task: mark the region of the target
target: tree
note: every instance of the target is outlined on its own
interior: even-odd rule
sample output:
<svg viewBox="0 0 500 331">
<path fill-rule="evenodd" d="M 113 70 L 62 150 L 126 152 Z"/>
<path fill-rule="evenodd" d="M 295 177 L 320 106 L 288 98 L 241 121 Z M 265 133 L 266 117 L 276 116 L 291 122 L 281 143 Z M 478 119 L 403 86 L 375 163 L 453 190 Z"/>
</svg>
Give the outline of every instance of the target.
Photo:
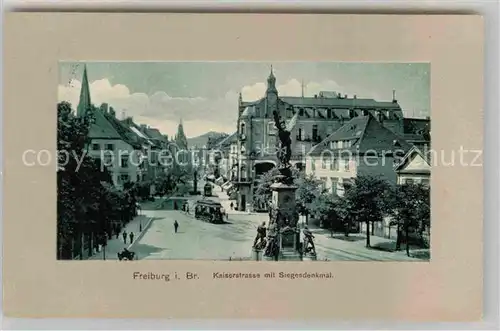
<svg viewBox="0 0 500 331">
<path fill-rule="evenodd" d="M 400 250 L 403 237 L 406 239 L 406 254 L 410 256 L 409 248 L 410 244 L 409 242 L 410 232 L 414 232 L 418 234 L 421 240 L 423 240 L 423 232 L 430 227 L 430 189 L 419 184 L 405 184 L 393 187 L 390 203 L 392 204 L 389 213 L 392 217 L 391 225 L 397 225 L 397 231 L 396 250 Z"/>
<path fill-rule="evenodd" d="M 113 191 L 111 176 L 99 159 L 94 159 L 86 154 L 86 149 L 90 142 L 88 136 L 89 128 L 92 122 L 93 112 L 97 110 L 92 106 L 84 117 L 76 117 L 72 112 L 70 103 L 62 102 L 57 105 L 58 124 L 57 129 L 58 166 L 57 183 L 58 187 L 57 216 L 57 238 L 58 244 L 57 255 L 59 259 L 72 259 L 76 250 L 83 259 L 83 250 L 85 241 L 89 243 L 89 251 L 92 251 L 96 237 L 101 243 L 105 244 L 106 233 L 110 233 L 111 220 L 121 219 L 127 221 L 131 219 L 131 210 L 130 196 L 121 195 Z"/>
<path fill-rule="evenodd" d="M 298 186 L 296 193 L 297 205 L 297 210 L 299 214 L 306 216 L 306 223 L 308 223 L 308 217 L 314 213 L 315 207 L 311 205 L 314 201 L 320 197 L 325 193 L 321 188 L 321 181 L 316 178 L 312 175 L 306 175 L 302 172 L 296 172 L 295 175 L 296 178 L 294 183 Z M 318 202 L 322 207 L 322 200 Z"/>
<path fill-rule="evenodd" d="M 386 206 L 384 199 L 390 192 L 388 183 L 384 180 L 378 177 L 372 176 L 359 176 L 354 179 L 352 186 L 348 187 L 343 198 L 345 201 L 343 202 L 347 213 L 346 217 L 347 217 L 356 222 L 365 223 L 366 227 L 366 246 L 370 248 L 370 225 L 377 221 L 381 221 L 386 211 Z"/>
<path fill-rule="evenodd" d="M 271 197 L 272 193 L 271 186 L 274 182 L 274 178 L 279 174 L 279 170 L 277 168 L 273 168 L 263 174 L 258 181 L 253 198 L 253 203 L 256 205 L 267 205 Z"/>
<path fill-rule="evenodd" d="M 341 220 L 337 212 L 337 204 L 339 200 L 337 196 L 331 193 L 327 192 L 322 192 L 310 203 L 308 212 L 316 219 L 320 221 L 320 226 L 329 228 L 333 237 L 333 231 L 337 228 L 336 224 Z"/>
</svg>

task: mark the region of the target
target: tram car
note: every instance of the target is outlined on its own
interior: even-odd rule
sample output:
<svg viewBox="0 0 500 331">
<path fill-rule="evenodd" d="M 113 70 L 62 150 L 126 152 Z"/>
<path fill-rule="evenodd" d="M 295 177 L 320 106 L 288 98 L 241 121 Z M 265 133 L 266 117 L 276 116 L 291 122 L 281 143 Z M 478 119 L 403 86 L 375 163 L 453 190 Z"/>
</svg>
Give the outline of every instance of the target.
<svg viewBox="0 0 500 331">
<path fill-rule="evenodd" d="M 209 197 L 212 196 L 212 183 L 211 185 L 208 181 L 204 186 L 204 195 L 205 197 Z"/>
<path fill-rule="evenodd" d="M 202 200 L 198 200 L 195 205 L 195 218 L 203 221 L 216 224 L 220 224 L 224 223 L 224 219 L 223 206 L 218 202 L 207 199 Z"/>
</svg>

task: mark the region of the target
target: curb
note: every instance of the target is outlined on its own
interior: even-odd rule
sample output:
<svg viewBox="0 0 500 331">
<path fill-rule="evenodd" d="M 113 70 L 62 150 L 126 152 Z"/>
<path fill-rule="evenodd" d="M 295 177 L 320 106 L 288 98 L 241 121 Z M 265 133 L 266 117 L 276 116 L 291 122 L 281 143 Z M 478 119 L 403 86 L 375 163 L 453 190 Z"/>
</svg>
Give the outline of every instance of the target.
<svg viewBox="0 0 500 331">
<path fill-rule="evenodd" d="M 131 250 L 134 245 L 142 238 L 152 224 L 154 218 L 150 216 L 142 230 L 142 231 L 137 237 L 134 241 L 134 242 L 130 244 L 127 248 L 129 250 Z"/>
</svg>

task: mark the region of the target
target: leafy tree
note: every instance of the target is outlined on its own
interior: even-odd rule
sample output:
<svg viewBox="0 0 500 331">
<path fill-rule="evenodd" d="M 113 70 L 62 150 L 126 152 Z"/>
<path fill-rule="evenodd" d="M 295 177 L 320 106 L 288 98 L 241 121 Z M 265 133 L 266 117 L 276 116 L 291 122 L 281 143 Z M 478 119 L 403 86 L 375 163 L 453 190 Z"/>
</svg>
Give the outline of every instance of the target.
<svg viewBox="0 0 500 331">
<path fill-rule="evenodd" d="M 272 191 L 270 186 L 274 183 L 275 177 L 280 174 L 278 168 L 273 168 L 262 175 L 258 181 L 253 198 L 253 203 L 256 205 L 267 205 L 270 199 L 271 199 Z"/>
<path fill-rule="evenodd" d="M 132 198 L 125 193 L 121 195 L 110 188 L 112 184 L 111 176 L 100 160 L 92 158 L 85 153 L 89 143 L 88 134 L 93 112 L 99 110 L 91 109 L 84 118 L 73 116 L 70 103 L 62 102 L 57 105 L 58 129 L 57 143 L 58 153 L 58 167 L 57 182 L 58 188 L 57 239 L 58 245 L 57 254 L 59 259 L 71 259 L 76 251 L 83 258 L 83 248 L 85 242 L 100 242 L 105 245 L 105 234 L 109 233 L 112 220 L 120 219 L 125 222 L 131 219 Z M 94 245 L 89 245 L 91 251 Z"/>
<path fill-rule="evenodd" d="M 312 175 L 306 175 L 302 172 L 295 172 L 295 185 L 298 186 L 296 193 L 297 205 L 297 210 L 299 214 L 306 216 L 306 224 L 308 221 L 308 217 L 313 214 L 318 215 L 314 211 L 315 207 L 316 208 L 313 202 L 324 194 L 326 193 L 321 188 L 321 181 L 316 178 Z M 317 202 L 322 206 L 322 200 Z"/>
<path fill-rule="evenodd" d="M 338 224 L 341 220 L 338 214 L 337 209 L 337 204 L 339 199 L 336 195 L 327 192 L 323 192 L 315 197 L 313 201 L 309 205 L 308 211 L 315 219 L 320 221 L 320 227 L 328 227 L 331 231 L 332 237 L 334 229 L 338 228 Z"/>
<path fill-rule="evenodd" d="M 390 193 L 390 188 L 388 183 L 384 180 L 378 177 L 372 176 L 359 176 L 354 179 L 353 185 L 347 188 L 343 199 L 346 201 L 343 201 L 345 207 L 346 217 L 355 222 L 365 223 L 366 227 L 366 246 L 370 248 L 370 225 L 378 221 L 382 221 L 383 215 L 385 214 L 387 206 L 384 200 Z"/>
<path fill-rule="evenodd" d="M 396 185 L 393 189 L 390 202 L 393 205 L 389 213 L 392 217 L 391 225 L 397 225 L 397 231 L 396 250 L 400 250 L 403 237 L 406 238 L 406 253 L 410 257 L 409 246 L 409 241 L 410 233 L 414 232 L 419 234 L 421 240 L 423 240 L 423 232 L 430 227 L 430 189 L 419 184 Z"/>
</svg>

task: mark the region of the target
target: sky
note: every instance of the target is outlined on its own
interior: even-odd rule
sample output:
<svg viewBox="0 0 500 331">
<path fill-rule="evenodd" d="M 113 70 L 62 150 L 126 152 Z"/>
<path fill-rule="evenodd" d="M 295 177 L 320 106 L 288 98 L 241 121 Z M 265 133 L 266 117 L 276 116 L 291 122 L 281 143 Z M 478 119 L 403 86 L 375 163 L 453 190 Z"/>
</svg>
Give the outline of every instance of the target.
<svg viewBox="0 0 500 331">
<path fill-rule="evenodd" d="M 276 85 L 280 96 L 300 96 L 304 82 L 304 96 L 312 96 L 320 91 L 334 91 L 351 96 L 356 94 L 358 98 L 371 98 L 381 101 L 392 101 L 392 91 L 395 90 L 397 99 L 407 117 L 422 117 L 430 115 L 430 65 L 426 63 L 356 63 L 334 62 L 279 62 L 275 63 L 253 62 L 60 62 L 59 70 L 58 100 L 70 102 L 76 108 L 80 91 L 84 65 L 86 65 L 90 87 L 92 103 L 96 105 L 106 102 L 115 109 L 118 117 L 131 116 L 136 123 L 149 125 L 170 136 L 174 135 L 181 120 L 187 137 L 194 137 L 210 131 L 233 133 L 236 129 L 238 95 L 241 91 L 243 101 L 255 101 L 264 96 L 271 65 L 276 78 Z"/>
</svg>

